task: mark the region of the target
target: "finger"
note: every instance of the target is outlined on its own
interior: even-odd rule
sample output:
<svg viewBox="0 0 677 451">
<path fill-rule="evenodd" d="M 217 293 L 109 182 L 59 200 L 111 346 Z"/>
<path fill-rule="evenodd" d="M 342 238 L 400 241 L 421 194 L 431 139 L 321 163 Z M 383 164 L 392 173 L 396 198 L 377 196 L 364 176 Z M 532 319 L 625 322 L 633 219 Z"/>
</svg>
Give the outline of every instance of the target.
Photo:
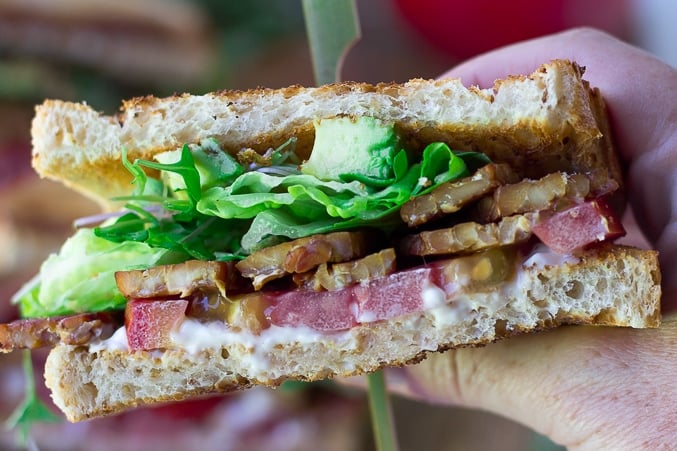
<svg viewBox="0 0 677 451">
<path fill-rule="evenodd" d="M 566 446 L 594 449 L 657 449 L 674 445 L 672 436 L 677 419 L 677 391 L 674 387 L 673 376 L 677 368 L 677 316 L 672 316 L 660 329 L 642 330 L 618 328 L 574 327 L 559 329 L 550 333 L 519 337 L 483 348 L 458 350 L 442 354 L 434 354 L 420 364 L 408 368 L 407 378 L 414 391 L 421 391 L 419 398 L 483 409 L 508 417 L 528 425 Z"/>
</svg>

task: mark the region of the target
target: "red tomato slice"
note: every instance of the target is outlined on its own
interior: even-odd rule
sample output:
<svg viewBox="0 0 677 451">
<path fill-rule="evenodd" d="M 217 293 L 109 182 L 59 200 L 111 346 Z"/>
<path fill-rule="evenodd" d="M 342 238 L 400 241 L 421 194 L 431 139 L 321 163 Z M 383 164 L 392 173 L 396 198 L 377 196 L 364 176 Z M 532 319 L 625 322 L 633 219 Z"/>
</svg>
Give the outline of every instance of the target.
<svg viewBox="0 0 677 451">
<path fill-rule="evenodd" d="M 614 239 L 622 236 L 626 233 L 620 221 L 614 212 L 604 200 L 600 198 L 582 203 L 566 210 L 556 213 L 552 216 L 537 223 L 533 228 L 534 234 L 553 251 L 562 254 L 570 254 L 596 243 Z"/>
<path fill-rule="evenodd" d="M 354 290 L 358 305 L 358 322 L 363 323 L 387 319 L 423 310 L 423 290 L 430 284 L 432 268 L 419 268 L 396 273 L 385 277 L 372 280 L 367 284 L 355 286 Z"/>
<path fill-rule="evenodd" d="M 149 350 L 167 347 L 170 343 L 170 333 L 177 328 L 185 317 L 185 313 L 188 306 L 188 300 L 180 299 L 153 300 L 141 299 L 134 299 L 127 303 L 125 311 L 125 321 L 127 338 L 130 350 Z"/>
<path fill-rule="evenodd" d="M 349 329 L 357 325 L 355 317 L 355 309 L 352 292 L 350 288 L 334 291 L 323 291 L 297 290 L 277 296 L 271 308 L 267 310 L 267 315 L 271 324 L 279 326 L 306 326 L 319 331 L 337 331 Z"/>
</svg>

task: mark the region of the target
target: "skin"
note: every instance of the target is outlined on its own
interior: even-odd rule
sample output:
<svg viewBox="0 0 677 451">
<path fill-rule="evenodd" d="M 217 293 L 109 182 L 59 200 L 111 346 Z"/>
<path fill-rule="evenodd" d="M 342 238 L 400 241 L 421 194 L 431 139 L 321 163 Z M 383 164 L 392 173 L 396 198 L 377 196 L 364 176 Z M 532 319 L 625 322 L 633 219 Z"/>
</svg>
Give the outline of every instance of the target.
<svg viewBox="0 0 677 451">
<path fill-rule="evenodd" d="M 621 328 L 566 327 L 542 334 L 519 337 L 478 349 L 461 349 L 431 356 L 420 364 L 390 371 L 387 376 L 392 389 L 407 396 L 435 403 L 469 407 L 486 410 L 515 419 L 571 449 L 671 449 L 677 445 L 677 313 L 677 101 L 677 71 L 644 52 L 621 42 L 606 34 L 590 29 L 576 29 L 570 31 L 506 47 L 473 59 L 449 71 L 445 76 L 459 77 L 467 85 L 491 87 L 494 80 L 510 74 L 531 73 L 543 62 L 555 58 L 571 59 L 586 67 L 585 78 L 600 89 L 607 103 L 617 146 L 625 166 L 630 203 L 638 218 L 639 225 L 652 246 L 659 250 L 663 275 L 663 323 L 660 329 L 641 330 Z"/>
</svg>

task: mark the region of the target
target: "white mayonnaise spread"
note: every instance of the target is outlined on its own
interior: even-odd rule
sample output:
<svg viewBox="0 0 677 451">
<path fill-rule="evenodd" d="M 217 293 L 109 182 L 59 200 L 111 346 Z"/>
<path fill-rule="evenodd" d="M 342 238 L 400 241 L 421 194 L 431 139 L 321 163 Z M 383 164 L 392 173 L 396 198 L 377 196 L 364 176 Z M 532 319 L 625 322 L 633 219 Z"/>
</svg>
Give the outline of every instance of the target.
<svg viewBox="0 0 677 451">
<path fill-rule="evenodd" d="M 89 347 L 89 352 L 97 352 L 102 350 L 115 351 L 125 351 L 129 349 L 127 337 L 125 328 L 124 326 L 115 331 L 115 332 L 112 336 L 105 340 L 92 342 Z"/>
<path fill-rule="evenodd" d="M 565 264 L 576 264 L 580 262 L 579 258 L 572 255 L 564 255 L 553 252 L 552 250 L 542 243 L 538 243 L 533 249 L 529 256 L 525 260 L 522 266 L 526 268 L 534 266 L 539 269 L 542 269 L 547 266 L 557 266 Z"/>
<path fill-rule="evenodd" d="M 356 317 L 357 321 L 361 323 L 367 323 L 372 322 L 377 320 L 377 318 L 376 313 L 372 312 L 360 312 Z"/>
<path fill-rule="evenodd" d="M 262 331 L 260 335 L 255 335 L 248 331 L 234 330 L 228 327 L 225 323 L 217 321 L 205 323 L 189 318 L 185 318 L 177 330 L 171 333 L 170 338 L 175 347 L 181 348 L 190 353 L 196 353 L 202 350 L 236 344 L 249 348 L 254 348 L 262 354 L 271 351 L 276 345 L 288 343 L 312 343 L 331 335 L 344 347 L 348 349 L 356 346 L 348 332 L 338 332 L 326 333 L 306 327 L 281 327 L 272 325 L 268 328 Z M 93 342 L 89 347 L 90 352 L 97 352 L 102 350 L 115 351 L 129 351 L 125 327 L 121 326 L 109 339 Z"/>
<path fill-rule="evenodd" d="M 425 310 L 427 310 L 441 306 L 447 304 L 447 297 L 445 292 L 435 284 L 429 283 L 423 288 L 422 294 L 423 306 Z"/>
</svg>

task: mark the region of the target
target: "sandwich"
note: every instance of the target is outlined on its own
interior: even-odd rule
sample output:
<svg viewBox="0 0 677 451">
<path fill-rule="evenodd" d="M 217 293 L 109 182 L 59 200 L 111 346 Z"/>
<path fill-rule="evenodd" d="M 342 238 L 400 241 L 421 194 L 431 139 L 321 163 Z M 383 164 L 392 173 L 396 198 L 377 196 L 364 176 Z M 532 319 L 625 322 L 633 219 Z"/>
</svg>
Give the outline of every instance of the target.
<svg viewBox="0 0 677 451">
<path fill-rule="evenodd" d="M 50 346 L 44 377 L 56 404 L 71 422 L 118 413 L 134 407 L 223 393 L 258 385 L 275 387 L 288 380 L 308 381 L 367 373 L 389 366 L 413 365 L 431 352 L 490 343 L 509 336 L 571 324 L 638 327 L 660 326 L 660 274 L 656 252 L 613 243 L 625 233 L 619 218 L 624 200 L 624 185 L 601 94 L 583 79 L 583 69 L 571 61 L 553 60 L 527 76 L 508 77 L 487 90 L 464 87 L 458 79 L 412 80 L 403 84 L 340 83 L 314 88 L 295 87 L 129 100 L 115 117 L 104 115 L 83 104 L 49 100 L 37 107 L 32 126 L 33 166 L 41 176 L 54 179 L 100 202 L 106 213 L 78 220 L 76 233 L 42 264 L 40 273 L 15 298 L 24 319 L 0 326 L 0 346 L 4 350 Z"/>
</svg>

